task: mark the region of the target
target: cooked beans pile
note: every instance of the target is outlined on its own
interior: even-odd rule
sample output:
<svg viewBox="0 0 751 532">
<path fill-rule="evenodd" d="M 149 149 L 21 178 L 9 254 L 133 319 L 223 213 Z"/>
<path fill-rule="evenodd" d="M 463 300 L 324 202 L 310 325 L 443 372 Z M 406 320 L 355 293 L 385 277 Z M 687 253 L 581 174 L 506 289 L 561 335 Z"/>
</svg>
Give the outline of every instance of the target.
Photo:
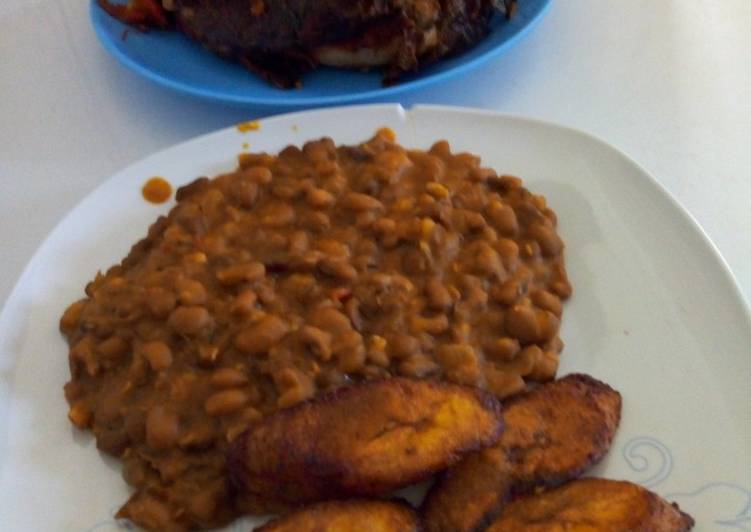
<svg viewBox="0 0 751 532">
<path fill-rule="evenodd" d="M 147 235 L 121 263 L 87 285 L 86 298 L 71 305 L 61 319 L 61 329 L 70 343 L 71 381 L 64 387 L 74 425 L 94 432 L 99 448 L 124 460 L 124 477 L 137 491 L 120 513 L 148 529 L 161 530 L 218 526 L 237 516 L 226 482 L 224 453 L 228 445 L 248 424 L 268 413 L 348 383 L 397 375 L 443 379 L 486 388 L 501 398 L 524 389 L 526 382 L 553 379 L 562 345 L 558 333 L 563 301 L 571 294 L 555 217 L 543 198 L 526 191 L 517 177 L 501 176 L 481 165 L 478 157 L 465 153 L 452 154 L 446 141 L 437 142 L 428 152 L 401 148 L 387 129 L 364 144 L 338 147 L 328 138 L 283 150 L 279 155 L 243 154 L 237 171 L 213 179 L 201 178 L 177 191 L 177 205 L 152 225 Z"/>
</svg>

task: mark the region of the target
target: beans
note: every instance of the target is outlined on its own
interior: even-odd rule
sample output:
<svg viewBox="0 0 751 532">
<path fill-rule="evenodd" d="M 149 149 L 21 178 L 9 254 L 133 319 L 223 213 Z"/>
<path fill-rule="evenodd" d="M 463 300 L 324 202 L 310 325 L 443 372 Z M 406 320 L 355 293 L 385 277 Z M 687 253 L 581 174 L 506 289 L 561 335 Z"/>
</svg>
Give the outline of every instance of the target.
<svg viewBox="0 0 751 532">
<path fill-rule="evenodd" d="M 217 494 L 207 490 L 203 490 L 200 492 L 191 496 L 186 506 L 190 515 L 195 517 L 198 521 L 205 522 L 209 521 L 214 516 L 216 509 L 216 504 Z"/>
<path fill-rule="evenodd" d="M 477 248 L 476 253 L 472 262 L 473 267 L 473 271 L 487 277 L 500 278 L 506 273 L 499 254 L 491 247 L 487 243 L 481 242 Z"/>
<path fill-rule="evenodd" d="M 428 182 L 426 185 L 426 191 L 430 194 L 437 199 L 445 199 L 449 198 L 450 194 L 449 190 L 443 185 L 439 183 L 433 182 Z"/>
<path fill-rule="evenodd" d="M 356 215 L 355 222 L 355 227 L 359 230 L 364 232 L 368 230 L 378 219 L 379 215 L 377 211 L 370 210 L 372 211 L 366 211 L 360 212 Z"/>
<path fill-rule="evenodd" d="M 174 294 L 160 287 L 151 287 L 147 291 L 146 303 L 151 313 L 158 318 L 166 318 L 175 307 L 177 300 Z"/>
<path fill-rule="evenodd" d="M 247 354 L 255 356 L 260 355 L 265 353 L 287 334 L 289 330 L 287 323 L 277 316 L 269 315 L 243 330 L 235 337 L 234 344 L 237 349 Z"/>
<path fill-rule="evenodd" d="M 201 305 L 205 303 L 207 298 L 207 294 L 203 284 L 198 281 L 190 279 L 184 279 L 177 282 L 178 301 L 183 305 Z"/>
<path fill-rule="evenodd" d="M 80 401 L 73 404 L 69 410 L 68 417 L 73 425 L 82 430 L 90 427 L 93 418 L 91 410 L 87 407 L 85 403 Z"/>
<path fill-rule="evenodd" d="M 157 451 L 168 449 L 175 445 L 179 437 L 179 421 L 176 414 L 168 410 L 162 406 L 155 406 L 150 409 L 146 418 L 146 442 L 148 446 Z"/>
<path fill-rule="evenodd" d="M 559 319 L 551 312 L 523 305 L 514 305 L 506 315 L 505 324 L 508 333 L 512 336 L 519 339 L 521 343 L 543 342 L 551 339 L 557 334 L 560 324 Z"/>
<path fill-rule="evenodd" d="M 516 338 L 502 337 L 489 342 L 484 345 L 485 351 L 489 358 L 502 362 L 507 362 L 513 359 L 517 355 L 521 348 L 519 342 Z"/>
<path fill-rule="evenodd" d="M 327 208 L 333 206 L 336 201 L 335 197 L 329 192 L 324 189 L 316 188 L 310 188 L 306 195 L 306 200 L 308 204 L 315 208 Z"/>
<path fill-rule="evenodd" d="M 560 299 L 555 295 L 545 290 L 535 290 L 530 293 L 530 297 L 533 303 L 539 308 L 550 311 L 551 313 L 560 318 L 562 311 L 562 304 Z"/>
<path fill-rule="evenodd" d="M 519 256 L 519 247 L 515 241 L 504 238 L 499 240 L 494 246 L 502 258 L 504 266 L 507 270 L 511 270 L 515 269 Z"/>
<path fill-rule="evenodd" d="M 316 250 L 324 254 L 333 258 L 349 258 L 351 254 L 351 250 L 347 244 L 332 238 L 320 238 L 315 242 L 314 246 Z"/>
<path fill-rule="evenodd" d="M 316 293 L 319 289 L 316 279 L 312 275 L 302 274 L 292 274 L 282 282 L 282 286 L 281 289 L 291 297 L 299 301 L 305 301 L 307 297 Z"/>
<path fill-rule="evenodd" d="M 204 408 L 207 414 L 211 416 L 223 416 L 235 413 L 247 404 L 249 400 L 249 395 L 243 390 L 231 389 L 215 393 L 208 398 L 204 404 Z"/>
<path fill-rule="evenodd" d="M 397 368 L 399 374 L 406 376 L 418 378 L 422 378 L 435 373 L 440 369 L 437 363 L 431 358 L 422 354 L 417 354 L 409 357 L 400 362 Z"/>
<path fill-rule="evenodd" d="M 204 307 L 196 306 L 180 306 L 171 313 L 168 320 L 168 324 L 171 329 L 177 333 L 183 335 L 196 335 L 213 322 L 208 312 Z"/>
<path fill-rule="evenodd" d="M 183 431 L 178 443 L 181 449 L 189 451 L 199 451 L 208 449 L 214 444 L 216 437 L 214 423 L 204 418 L 199 421 L 192 423 L 188 428 Z"/>
<path fill-rule="evenodd" d="M 523 376 L 529 376 L 544 354 L 538 345 L 528 345 L 521 350 L 516 357 L 508 366 L 512 368 L 516 372 Z"/>
<path fill-rule="evenodd" d="M 349 192 L 344 195 L 340 201 L 343 207 L 356 211 L 379 210 L 383 209 L 383 204 L 375 198 L 366 194 L 354 192 Z"/>
<path fill-rule="evenodd" d="M 415 199 L 412 197 L 407 196 L 407 197 L 400 198 L 393 203 L 391 209 L 393 213 L 400 214 L 404 214 L 413 211 L 415 204 Z"/>
<path fill-rule="evenodd" d="M 483 216 L 479 213 L 464 209 L 456 209 L 453 211 L 452 222 L 458 232 L 465 235 L 481 230 L 487 225 Z"/>
<path fill-rule="evenodd" d="M 145 439 L 145 424 L 146 412 L 140 409 L 131 409 L 125 416 L 123 424 L 125 431 L 132 443 L 133 442 L 143 442 Z"/>
<path fill-rule="evenodd" d="M 292 206 L 286 203 L 268 203 L 259 215 L 259 220 L 262 225 L 267 227 L 280 228 L 289 226 L 296 220 L 296 215 Z"/>
<path fill-rule="evenodd" d="M 60 321 L 60 328 L 63 333 L 70 335 L 78 325 L 82 313 L 88 303 L 87 299 L 83 299 L 71 304 L 65 311 Z"/>
<path fill-rule="evenodd" d="M 305 218 L 302 222 L 303 225 L 310 228 L 313 231 L 320 232 L 324 232 L 330 228 L 331 224 L 329 216 L 322 212 L 313 211 L 307 214 Z"/>
<path fill-rule="evenodd" d="M 362 336 L 357 332 L 353 330 L 349 330 L 338 335 L 334 340 L 333 349 L 333 353 L 337 361 L 337 368 L 344 373 L 351 373 L 356 372 L 362 368 L 365 362 L 366 354 Z"/>
<path fill-rule="evenodd" d="M 528 231 L 528 236 L 536 241 L 539 245 L 542 252 L 543 256 L 550 257 L 558 255 L 563 251 L 563 243 L 561 239 L 551 227 L 538 223 L 531 225 Z"/>
<path fill-rule="evenodd" d="M 100 359 L 109 367 L 116 365 L 127 355 L 130 349 L 130 346 L 128 342 L 122 338 L 117 336 L 111 336 L 97 345 L 96 350 L 100 355 Z"/>
<path fill-rule="evenodd" d="M 310 161 L 315 163 L 324 161 L 328 161 L 336 157 L 335 150 L 335 146 L 333 142 L 330 138 L 325 138 L 318 142 L 307 142 L 303 147 L 303 152 L 308 159 Z"/>
<path fill-rule="evenodd" d="M 403 359 L 418 354 L 420 351 L 420 344 L 417 338 L 405 334 L 397 333 L 388 338 L 387 348 L 390 355 L 397 359 Z"/>
<path fill-rule="evenodd" d="M 541 249 L 539 243 L 533 240 L 529 240 L 522 243 L 520 247 L 520 253 L 523 258 L 533 260 L 538 258 L 541 254 Z"/>
<path fill-rule="evenodd" d="M 411 330 L 415 332 L 421 333 L 425 332 L 433 335 L 437 335 L 447 331 L 449 327 L 448 317 L 442 313 L 436 316 L 430 317 L 413 316 L 411 320 Z"/>
<path fill-rule="evenodd" d="M 448 289 L 443 285 L 439 279 L 434 277 L 429 279 L 426 281 L 425 290 L 429 308 L 436 310 L 445 310 L 452 305 L 453 301 Z"/>
<path fill-rule="evenodd" d="M 478 167 L 471 170 L 468 177 L 473 181 L 480 182 L 485 182 L 494 180 L 498 177 L 496 172 L 494 169 L 486 167 Z"/>
<path fill-rule="evenodd" d="M 250 208 L 254 205 L 258 196 L 258 185 L 248 180 L 237 180 L 232 183 L 230 190 L 230 195 L 241 207 Z"/>
<path fill-rule="evenodd" d="M 311 326 L 305 326 L 299 330 L 300 338 L 306 348 L 310 349 L 313 354 L 321 361 L 326 361 L 331 358 L 332 350 L 331 346 L 332 338 L 331 334 L 317 327 Z"/>
<path fill-rule="evenodd" d="M 266 273 L 266 269 L 263 263 L 256 262 L 237 264 L 224 269 L 217 272 L 216 276 L 220 283 L 226 286 L 230 286 L 242 283 L 251 283 L 262 279 Z"/>
<path fill-rule="evenodd" d="M 515 213 L 512 207 L 497 200 L 492 200 L 488 206 L 487 210 L 487 214 L 491 222 L 502 236 L 514 236 L 518 233 L 519 229 L 518 221 Z"/>
<path fill-rule="evenodd" d="M 429 153 L 441 159 L 448 159 L 451 155 L 451 151 L 449 143 L 445 140 L 439 140 L 434 143 L 429 150 Z"/>
<path fill-rule="evenodd" d="M 559 360 L 558 354 L 553 351 L 544 351 L 537 360 L 532 370 L 529 374 L 529 378 L 539 382 L 544 382 L 554 379 L 558 368 Z"/>
<path fill-rule="evenodd" d="M 499 398 L 502 399 L 523 391 L 525 387 L 525 382 L 523 378 L 520 374 L 489 367 L 485 372 L 486 383 L 489 391 L 490 391 Z"/>
<path fill-rule="evenodd" d="M 289 236 L 288 243 L 289 241 L 289 253 L 295 255 L 301 255 L 310 249 L 310 240 L 307 232 L 303 231 L 294 231 Z"/>
<path fill-rule="evenodd" d="M 170 347 L 165 343 L 161 341 L 152 341 L 144 344 L 140 347 L 140 353 L 148 362 L 153 371 L 162 371 L 171 366 L 173 359 Z"/>
<path fill-rule="evenodd" d="M 397 228 L 395 220 L 388 218 L 380 218 L 374 223 L 372 227 L 374 232 L 381 238 L 386 238 L 395 235 Z"/>
<path fill-rule="evenodd" d="M 294 199 L 298 196 L 303 193 L 303 190 L 297 182 L 288 180 L 283 181 L 285 182 L 278 182 L 271 186 L 271 191 L 274 196 L 285 201 L 290 201 Z"/>
<path fill-rule="evenodd" d="M 481 372 L 478 359 L 473 347 L 468 344 L 447 344 L 439 348 L 437 354 L 438 359 L 443 366 L 447 377 L 451 380 L 458 383 L 470 385 L 476 385 L 479 381 L 481 377 Z"/>
<path fill-rule="evenodd" d="M 280 394 L 277 404 L 278 408 L 286 408 L 311 397 L 315 391 L 314 385 L 311 379 L 305 374 L 294 368 L 287 368 L 274 375 L 274 381 Z"/>
<path fill-rule="evenodd" d="M 311 324 L 316 326 L 333 334 L 337 334 L 345 332 L 352 328 L 349 318 L 345 315 L 332 307 L 324 307 L 313 312 L 310 320 Z"/>
<path fill-rule="evenodd" d="M 554 293 L 558 295 L 562 299 L 566 299 L 570 297 L 572 292 L 572 289 L 567 277 L 563 264 L 559 262 L 553 265 L 553 280 L 550 285 L 550 287 Z"/>
<path fill-rule="evenodd" d="M 252 407 L 246 407 L 239 415 L 239 420 L 229 426 L 225 433 L 226 442 L 230 443 L 236 439 L 241 434 L 254 422 L 262 418 L 262 413 Z"/>
<path fill-rule="evenodd" d="M 260 185 L 267 185 L 272 181 L 273 177 L 272 172 L 268 168 L 261 166 L 253 166 L 244 170 L 241 174 L 243 178 L 253 183 Z"/>
<path fill-rule="evenodd" d="M 387 340 L 381 336 L 377 335 L 372 335 L 368 340 L 367 358 L 369 362 L 378 367 L 385 368 L 389 366 L 390 360 L 386 352 L 387 345 Z"/>
<path fill-rule="evenodd" d="M 211 376 L 211 385 L 217 388 L 232 388 L 245 386 L 248 382 L 248 377 L 246 373 L 238 369 L 226 367 L 214 371 Z"/>
<path fill-rule="evenodd" d="M 182 202 L 190 197 L 203 192 L 210 186 L 210 180 L 206 177 L 200 177 L 188 184 L 177 189 L 176 194 L 176 201 Z"/>
<path fill-rule="evenodd" d="M 198 365 L 203 368 L 209 368 L 214 366 L 218 362 L 221 351 L 217 346 L 209 344 L 201 344 L 198 348 Z"/>
<path fill-rule="evenodd" d="M 515 303 L 519 298 L 522 292 L 519 282 L 513 278 L 500 284 L 494 285 L 490 288 L 489 295 L 492 300 L 504 306 L 509 306 Z"/>
<path fill-rule="evenodd" d="M 499 184 L 503 189 L 508 190 L 518 189 L 522 187 L 522 180 L 516 176 L 508 175 L 501 175 L 499 178 Z"/>
<path fill-rule="evenodd" d="M 247 315 L 252 313 L 256 309 L 257 296 L 254 291 L 247 289 L 239 293 L 232 303 L 231 308 L 231 313 L 238 315 Z"/>
</svg>

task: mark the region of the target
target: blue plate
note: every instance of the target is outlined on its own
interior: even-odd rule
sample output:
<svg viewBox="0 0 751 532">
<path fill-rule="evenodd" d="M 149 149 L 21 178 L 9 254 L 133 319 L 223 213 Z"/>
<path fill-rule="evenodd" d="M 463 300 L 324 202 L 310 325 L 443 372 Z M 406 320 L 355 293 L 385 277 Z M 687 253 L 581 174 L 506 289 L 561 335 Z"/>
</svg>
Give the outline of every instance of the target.
<svg viewBox="0 0 751 532">
<path fill-rule="evenodd" d="M 304 77 L 302 88 L 289 90 L 277 89 L 237 64 L 219 58 L 178 32 L 156 30 L 143 33 L 128 27 L 108 15 L 91 0 L 90 13 L 95 31 L 105 48 L 128 68 L 165 87 L 214 101 L 252 106 L 301 107 L 350 103 L 392 97 L 463 74 L 496 57 L 509 48 L 530 30 L 550 5 L 551 0 L 519 0 L 517 13 L 509 22 L 502 16 L 493 17 L 491 34 L 474 47 L 459 55 L 441 61 L 424 69 L 418 74 L 407 77 L 399 84 L 388 87 L 381 86 L 381 76 L 379 72 L 364 73 L 356 71 L 327 68 L 322 68 Z"/>
</svg>

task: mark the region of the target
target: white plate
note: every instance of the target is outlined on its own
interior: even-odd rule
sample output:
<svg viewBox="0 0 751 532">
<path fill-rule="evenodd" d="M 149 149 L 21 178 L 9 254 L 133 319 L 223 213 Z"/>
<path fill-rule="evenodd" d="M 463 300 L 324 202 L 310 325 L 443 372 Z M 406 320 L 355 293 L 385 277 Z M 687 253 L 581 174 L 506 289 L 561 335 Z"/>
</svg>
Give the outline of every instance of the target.
<svg viewBox="0 0 751 532">
<path fill-rule="evenodd" d="M 585 371 L 614 385 L 624 396 L 623 422 L 610 454 L 595 474 L 638 481 L 679 504 L 697 519 L 697 530 L 751 530 L 751 322 L 749 312 L 725 264 L 701 230 L 651 177 L 623 154 L 587 135 L 557 126 L 478 111 L 420 106 L 408 112 L 396 105 L 378 105 L 300 113 L 264 120 L 259 131 L 244 134 L 232 128 L 196 139 L 147 158 L 118 173 L 87 197 L 60 223 L 33 258 L 0 315 L 0 360 L 3 369 L 0 395 L 0 517 L 4 530 L 118 530 L 111 515 L 129 494 L 115 461 L 98 454 L 92 438 L 71 428 L 61 388 L 68 378 L 67 347 L 56 326 L 66 305 L 83 295 L 83 288 L 96 272 L 118 261 L 145 232 L 149 223 L 170 207 L 149 205 L 140 197 L 140 186 L 150 175 L 163 175 L 176 185 L 234 168 L 234 157 L 247 141 L 253 150 L 277 150 L 286 145 L 329 134 L 337 142 L 358 143 L 384 124 L 393 128 L 404 145 L 425 148 L 438 138 L 447 138 L 456 150 L 472 150 L 499 171 L 521 175 L 530 189 L 545 195 L 559 216 L 560 229 L 567 243 L 567 264 L 576 294 L 566 307 L 562 335 L 566 343 L 560 372 Z M 250 521 L 236 523 L 233 529 L 248 530 Z"/>
</svg>

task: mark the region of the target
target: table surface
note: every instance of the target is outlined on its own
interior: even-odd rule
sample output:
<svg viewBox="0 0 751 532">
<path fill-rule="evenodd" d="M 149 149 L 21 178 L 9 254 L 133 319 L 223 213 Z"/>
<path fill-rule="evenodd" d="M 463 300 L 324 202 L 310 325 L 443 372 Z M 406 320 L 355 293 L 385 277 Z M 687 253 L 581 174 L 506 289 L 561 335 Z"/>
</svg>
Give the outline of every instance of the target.
<svg viewBox="0 0 751 532">
<path fill-rule="evenodd" d="M 747 299 L 751 299 L 751 36 L 751 1 L 727 0 L 720 2 L 677 2 L 646 0 L 558 0 L 536 29 L 501 58 L 462 78 L 401 98 L 401 104 L 430 103 L 479 107 L 556 122 L 592 133 L 629 154 L 659 180 L 698 221 L 730 265 Z M 122 167 L 149 154 L 199 134 L 260 116 L 262 112 L 208 103 L 162 89 L 125 70 L 101 49 L 88 22 L 88 0 L 1 0 L 0 5 L 0 240 L 4 243 L 0 268 L 0 302 L 4 302 L 34 251 L 63 216 L 92 189 Z"/>
</svg>

